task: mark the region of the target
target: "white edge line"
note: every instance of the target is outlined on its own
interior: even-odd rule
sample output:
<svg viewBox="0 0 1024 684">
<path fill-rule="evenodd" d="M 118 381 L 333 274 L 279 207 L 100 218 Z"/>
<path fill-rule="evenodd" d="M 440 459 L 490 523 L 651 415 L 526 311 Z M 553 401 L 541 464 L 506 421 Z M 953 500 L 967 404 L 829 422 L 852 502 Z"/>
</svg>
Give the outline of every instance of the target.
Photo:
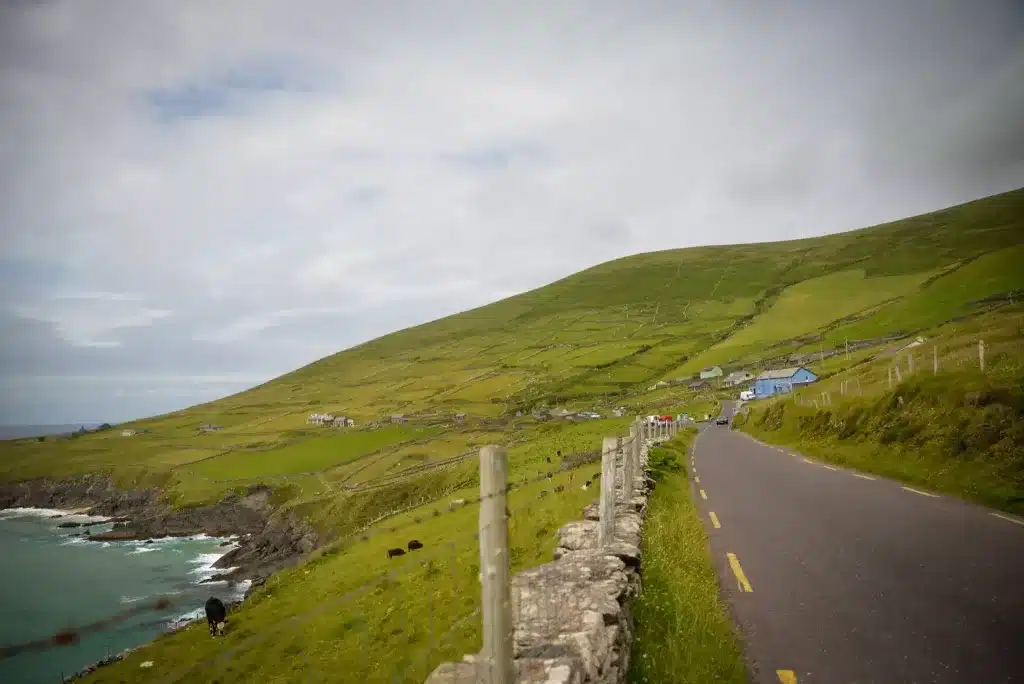
<svg viewBox="0 0 1024 684">
<path fill-rule="evenodd" d="M 901 488 L 907 491 L 912 492 L 917 494 L 934 498 L 938 498 L 939 495 L 927 492 L 922 491 L 908 487 L 902 486 Z"/>
<path fill-rule="evenodd" d="M 868 480 L 875 480 L 876 478 L 872 476 L 858 473 L 853 473 L 855 477 L 856 477 Z"/>
<path fill-rule="evenodd" d="M 1024 526 L 1024 520 L 1023 520 L 996 512 L 991 512 L 990 515 L 1016 524 Z"/>
</svg>

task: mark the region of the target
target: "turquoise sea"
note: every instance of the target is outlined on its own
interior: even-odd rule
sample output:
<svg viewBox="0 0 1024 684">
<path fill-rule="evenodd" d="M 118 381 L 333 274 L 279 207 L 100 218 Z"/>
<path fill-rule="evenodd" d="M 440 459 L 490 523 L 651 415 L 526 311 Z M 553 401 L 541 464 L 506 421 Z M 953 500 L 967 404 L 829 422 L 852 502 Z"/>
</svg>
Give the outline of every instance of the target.
<svg viewBox="0 0 1024 684">
<path fill-rule="evenodd" d="M 242 596 L 248 583 L 226 583 L 198 584 L 216 572 L 211 565 L 232 547 L 220 546 L 224 540 L 201 536 L 163 539 L 147 544 L 143 542 L 88 542 L 77 536 L 84 528 L 61 529 L 57 524 L 70 521 L 96 522 L 86 516 L 67 515 L 54 519 L 59 512 L 40 509 L 11 509 L 0 512 L 0 644 L 11 645 L 50 636 L 60 630 L 100 620 L 148 599 L 168 595 L 175 603 L 166 611 L 141 614 L 110 629 L 85 635 L 79 643 L 0 659 L 0 682 L 7 684 L 54 684 L 104 657 L 146 643 L 179 620 L 203 616 L 205 600 L 213 594 L 226 601 Z M 94 533 L 110 529 L 110 525 L 93 524 L 89 529 Z"/>
</svg>

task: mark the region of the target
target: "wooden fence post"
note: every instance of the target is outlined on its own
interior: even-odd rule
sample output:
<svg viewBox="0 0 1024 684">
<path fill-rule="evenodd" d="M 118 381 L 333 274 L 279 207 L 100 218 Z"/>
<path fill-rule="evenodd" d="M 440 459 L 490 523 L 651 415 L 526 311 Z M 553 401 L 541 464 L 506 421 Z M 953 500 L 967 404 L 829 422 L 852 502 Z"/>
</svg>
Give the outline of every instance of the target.
<svg viewBox="0 0 1024 684">
<path fill-rule="evenodd" d="M 937 350 L 937 346 L 933 346 L 933 374 L 937 374 L 939 369 Z"/>
<path fill-rule="evenodd" d="M 984 373 L 985 365 L 985 359 L 984 355 L 985 349 L 983 340 L 979 340 L 978 346 L 979 350 L 979 360 L 980 370 Z"/>
<path fill-rule="evenodd" d="M 908 355 L 908 375 L 912 375 L 914 371 L 914 361 L 913 352 Z"/>
<path fill-rule="evenodd" d="M 639 441 L 637 425 L 630 426 L 630 440 L 627 448 L 623 448 L 623 498 L 625 502 L 631 502 L 634 496 L 635 478 L 634 470 L 635 466 L 634 454 L 636 445 Z"/>
<path fill-rule="evenodd" d="M 599 546 L 605 546 L 610 543 L 614 535 L 615 525 L 615 462 L 620 440 L 618 437 L 604 437 L 602 447 L 602 470 L 600 483 L 601 487 L 599 509 L 600 520 L 599 525 Z"/>
<path fill-rule="evenodd" d="M 903 382 L 902 381 L 902 380 L 899 363 L 898 364 L 898 360 L 894 365 L 894 367 L 897 383 Z"/>
<path fill-rule="evenodd" d="M 890 366 L 888 369 L 888 389 L 892 390 L 892 369 Z"/>
<path fill-rule="evenodd" d="M 482 594 L 483 638 L 483 656 L 489 684 L 511 684 L 514 680 L 513 655 L 513 631 L 510 595 L 510 564 L 508 544 L 508 520 L 506 515 L 507 453 L 505 447 L 487 446 L 480 450 L 480 503 L 479 528 Z"/>
</svg>

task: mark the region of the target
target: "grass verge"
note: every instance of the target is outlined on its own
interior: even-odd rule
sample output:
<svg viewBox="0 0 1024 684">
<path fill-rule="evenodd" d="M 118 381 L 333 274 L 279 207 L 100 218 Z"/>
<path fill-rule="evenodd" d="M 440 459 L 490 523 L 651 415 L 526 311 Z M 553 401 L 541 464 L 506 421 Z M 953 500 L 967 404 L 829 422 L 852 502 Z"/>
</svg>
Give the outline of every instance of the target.
<svg viewBox="0 0 1024 684">
<path fill-rule="evenodd" d="M 652 495 L 643 535 L 644 563 L 644 587 L 634 606 L 636 630 L 629 681 L 635 684 L 703 684 L 715 682 L 744 683 L 748 681 L 738 640 L 726 605 L 720 597 L 718 580 L 709 552 L 709 542 L 696 508 L 690 498 L 687 473 L 683 465 L 687 451 L 697 431 L 691 428 L 651 453 L 649 466 L 658 485 Z"/>
<path fill-rule="evenodd" d="M 935 376 L 921 374 L 876 397 L 852 398 L 824 411 L 782 400 L 751 409 L 749 416 L 734 421 L 735 426 L 764 441 L 794 447 L 809 456 L 862 471 L 870 472 L 968 499 L 987 506 L 1024 515 L 1024 375 L 995 378 L 976 372 L 954 372 Z"/>
</svg>

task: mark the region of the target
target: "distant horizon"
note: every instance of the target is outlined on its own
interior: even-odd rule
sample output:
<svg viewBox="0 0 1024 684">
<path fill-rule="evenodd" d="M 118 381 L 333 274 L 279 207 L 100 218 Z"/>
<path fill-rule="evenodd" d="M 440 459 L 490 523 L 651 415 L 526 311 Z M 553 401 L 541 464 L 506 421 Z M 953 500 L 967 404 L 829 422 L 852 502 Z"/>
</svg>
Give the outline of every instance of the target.
<svg viewBox="0 0 1024 684">
<path fill-rule="evenodd" d="M 0 428 L 25 427 L 59 427 L 79 425 L 100 425 L 107 422 L 113 425 L 110 421 L 101 421 L 92 420 L 88 421 L 68 421 L 52 423 L 34 423 L 30 422 L 14 423 L 0 423 Z"/>
</svg>

